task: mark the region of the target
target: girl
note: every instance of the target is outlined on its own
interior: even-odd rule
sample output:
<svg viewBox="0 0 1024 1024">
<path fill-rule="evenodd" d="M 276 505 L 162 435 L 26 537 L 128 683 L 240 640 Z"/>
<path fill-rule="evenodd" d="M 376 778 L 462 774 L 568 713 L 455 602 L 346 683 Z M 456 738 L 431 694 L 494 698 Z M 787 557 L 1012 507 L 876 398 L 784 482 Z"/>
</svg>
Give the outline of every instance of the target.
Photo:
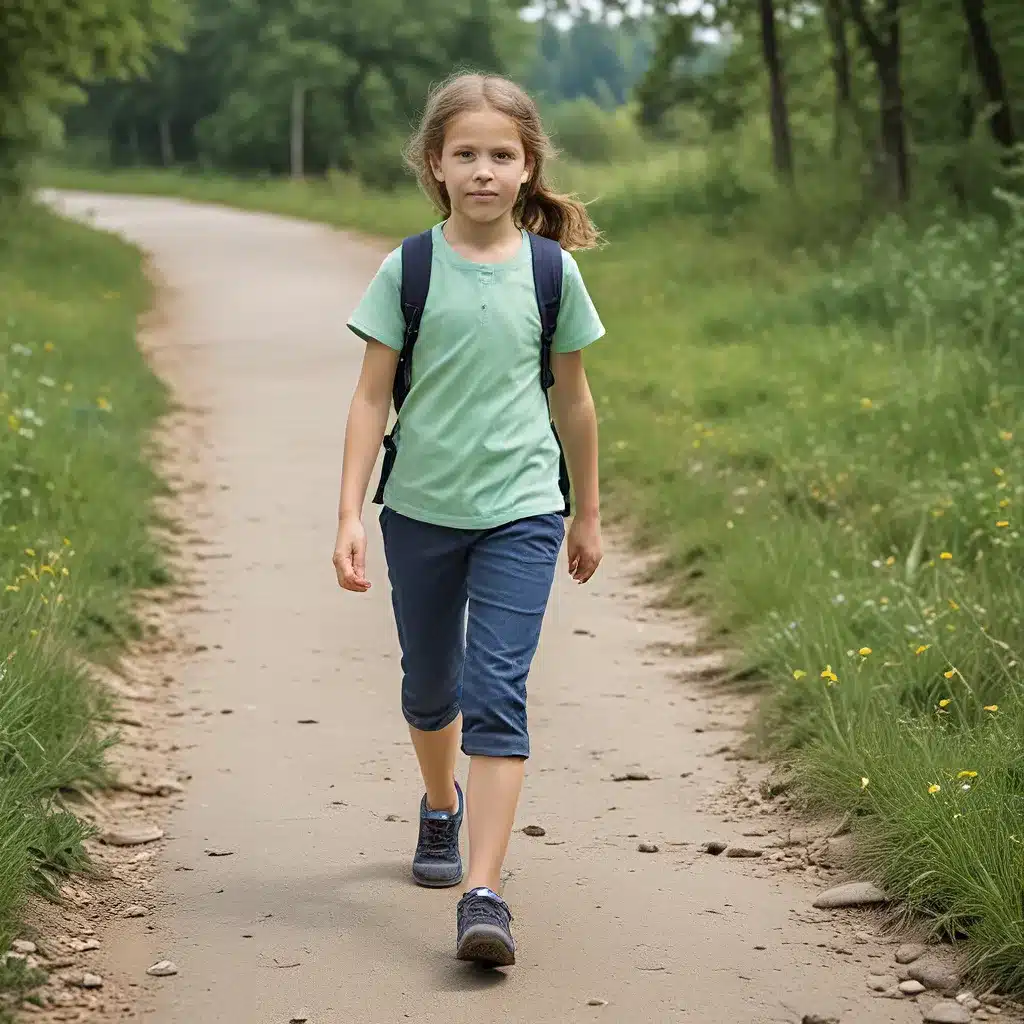
<svg viewBox="0 0 1024 1024">
<path fill-rule="evenodd" d="M 565 501 L 559 485 L 560 438 L 574 494 L 575 512 L 567 539 L 568 571 L 579 584 L 591 579 L 602 557 L 598 488 L 597 422 L 580 353 L 605 332 L 569 250 L 593 247 L 598 236 L 581 202 L 551 191 L 543 170 L 551 148 L 534 103 L 518 86 L 502 78 L 460 74 L 432 93 L 408 158 L 444 220 L 432 228 L 431 283 L 412 364 L 411 389 L 401 409 L 398 449 L 384 489 L 380 520 L 402 658 L 402 703 L 425 786 L 412 872 L 419 885 L 456 886 L 464 877 L 458 844 L 465 799 L 454 775 L 459 746 L 471 760 L 466 803 L 469 809 L 469 869 L 457 913 L 457 957 L 496 966 L 515 963 L 509 907 L 497 892 L 529 753 L 525 687 L 565 532 Z M 334 563 L 341 588 L 358 593 L 371 589 L 365 566 L 366 538 L 361 516 L 369 480 L 384 436 L 405 328 L 400 296 L 402 251 L 388 254 L 347 324 L 367 345 L 348 417 Z M 550 357 L 555 383 L 547 396 L 540 383 L 541 323 L 534 291 L 529 231 L 561 244 L 562 299 Z"/>
</svg>

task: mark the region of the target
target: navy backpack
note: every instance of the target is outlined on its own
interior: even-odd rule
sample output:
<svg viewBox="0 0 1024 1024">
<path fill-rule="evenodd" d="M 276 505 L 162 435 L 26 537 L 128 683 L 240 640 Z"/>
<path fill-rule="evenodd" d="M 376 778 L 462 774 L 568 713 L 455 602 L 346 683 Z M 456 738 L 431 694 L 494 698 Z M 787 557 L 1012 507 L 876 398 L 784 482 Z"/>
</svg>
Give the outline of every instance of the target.
<svg viewBox="0 0 1024 1024">
<path fill-rule="evenodd" d="M 393 401 L 397 417 L 411 387 L 412 354 L 419 332 L 420 321 L 429 291 L 433 250 L 432 231 L 428 230 L 403 240 L 402 247 L 402 270 L 401 301 L 405 324 L 405 332 L 393 387 Z M 539 356 L 540 384 L 546 396 L 554 381 L 551 363 L 551 351 L 561 302 L 563 267 L 561 245 L 556 241 L 528 232 L 532 255 L 534 285 L 541 325 Z M 372 503 L 383 504 L 384 489 L 396 459 L 398 419 L 384 440 L 384 456 L 380 480 Z M 551 425 L 559 448 L 559 484 L 564 503 L 563 516 L 570 515 L 570 483 L 562 446 L 552 421 Z"/>
</svg>

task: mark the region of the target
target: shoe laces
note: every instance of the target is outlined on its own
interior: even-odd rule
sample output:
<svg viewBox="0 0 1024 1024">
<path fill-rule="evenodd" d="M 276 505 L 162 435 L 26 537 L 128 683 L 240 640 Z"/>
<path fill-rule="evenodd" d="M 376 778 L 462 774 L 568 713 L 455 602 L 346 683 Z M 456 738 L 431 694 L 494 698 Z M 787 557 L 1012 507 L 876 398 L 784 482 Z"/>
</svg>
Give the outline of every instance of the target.
<svg viewBox="0 0 1024 1024">
<path fill-rule="evenodd" d="M 428 856 L 441 857 L 450 853 L 455 827 L 455 821 L 452 817 L 442 818 L 436 818 L 424 817 L 421 823 L 420 847 L 422 853 Z"/>
<path fill-rule="evenodd" d="M 476 892 L 469 892 L 463 898 L 466 915 L 475 923 L 482 922 L 496 925 L 502 928 L 507 929 L 513 918 L 508 906 L 502 901 L 491 896 Z"/>
</svg>

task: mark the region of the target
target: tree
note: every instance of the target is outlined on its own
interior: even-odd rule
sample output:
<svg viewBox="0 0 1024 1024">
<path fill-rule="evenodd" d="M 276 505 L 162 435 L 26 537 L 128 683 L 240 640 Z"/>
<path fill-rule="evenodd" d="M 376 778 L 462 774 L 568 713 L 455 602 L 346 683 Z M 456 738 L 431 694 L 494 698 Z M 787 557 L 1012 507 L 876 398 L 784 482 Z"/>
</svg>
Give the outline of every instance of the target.
<svg viewBox="0 0 1024 1024">
<path fill-rule="evenodd" d="M 834 82 L 835 102 L 832 151 L 833 159 L 842 160 L 844 137 L 847 126 L 857 121 L 857 113 L 854 95 L 851 61 L 847 33 L 847 17 L 846 0 L 826 0 L 825 15 L 832 50 L 831 59 Z"/>
<path fill-rule="evenodd" d="M 794 173 L 792 143 L 781 59 L 778 40 L 774 0 L 759 0 L 760 25 L 763 55 L 769 81 L 771 134 L 772 138 L 773 163 L 777 174 L 788 183 L 793 184 Z"/>
<path fill-rule="evenodd" d="M 61 132 L 61 117 L 67 106 L 85 100 L 84 85 L 107 78 L 121 78 L 144 71 L 157 46 L 177 44 L 186 21 L 185 10 L 180 0 L 5 0 L 0 6 L 0 190 L 11 192 L 21 186 L 24 161 L 46 143 L 57 141 Z"/>
<path fill-rule="evenodd" d="M 974 57 L 974 62 L 988 101 L 993 110 L 990 122 L 992 134 L 996 142 L 1008 150 L 1012 149 L 1016 144 L 1012 110 L 999 56 L 995 48 L 986 17 L 984 0 L 962 0 L 962 8 Z"/>
<path fill-rule="evenodd" d="M 884 190 L 890 201 L 899 204 L 905 203 L 910 197 L 910 174 L 906 135 L 902 73 L 901 14 L 901 0 L 882 0 L 882 10 L 878 24 L 873 24 L 865 7 L 865 0 L 849 0 L 850 12 L 866 49 L 875 65 L 879 95 L 881 152 Z"/>
</svg>

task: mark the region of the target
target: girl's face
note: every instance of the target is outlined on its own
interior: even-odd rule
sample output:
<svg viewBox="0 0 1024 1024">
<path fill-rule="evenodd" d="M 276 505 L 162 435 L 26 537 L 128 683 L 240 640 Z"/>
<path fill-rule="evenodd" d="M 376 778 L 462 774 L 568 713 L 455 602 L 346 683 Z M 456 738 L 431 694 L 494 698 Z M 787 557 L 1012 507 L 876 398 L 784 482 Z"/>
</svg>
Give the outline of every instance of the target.
<svg viewBox="0 0 1024 1024">
<path fill-rule="evenodd" d="M 465 112 L 453 118 L 447 129 L 441 157 L 431 157 L 431 166 L 436 179 L 445 185 L 454 211 L 479 223 L 491 222 L 509 214 L 515 205 L 521 186 L 529 180 L 534 167 L 526 155 L 515 121 L 503 114 L 486 107 L 477 110 Z"/>
</svg>

